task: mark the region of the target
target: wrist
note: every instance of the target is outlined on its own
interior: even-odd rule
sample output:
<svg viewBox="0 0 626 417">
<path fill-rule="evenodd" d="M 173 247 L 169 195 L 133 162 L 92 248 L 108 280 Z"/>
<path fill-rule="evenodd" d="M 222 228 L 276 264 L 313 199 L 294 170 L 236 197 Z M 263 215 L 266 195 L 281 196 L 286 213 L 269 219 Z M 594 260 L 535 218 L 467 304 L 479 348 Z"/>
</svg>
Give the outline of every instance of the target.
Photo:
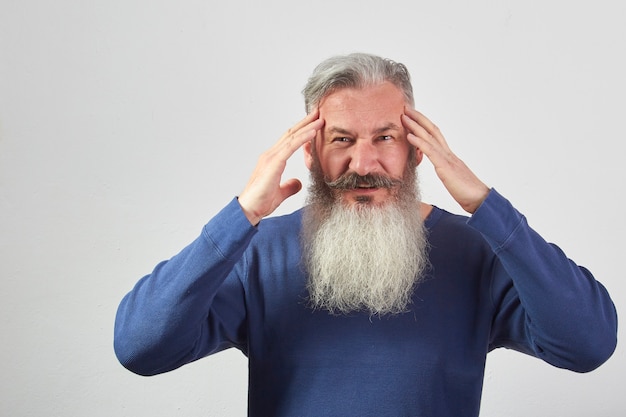
<svg viewBox="0 0 626 417">
<path fill-rule="evenodd" d="M 255 211 L 249 209 L 244 199 L 243 203 L 242 200 L 239 196 L 237 199 L 243 213 L 250 223 L 251 225 L 256 227 L 260 222 L 263 216 L 259 216 Z"/>
<path fill-rule="evenodd" d="M 478 188 L 476 192 L 471 200 L 464 204 L 462 204 L 462 208 L 467 212 L 471 214 L 475 213 L 485 200 L 489 194 L 491 189 L 484 184 L 479 190 Z"/>
</svg>

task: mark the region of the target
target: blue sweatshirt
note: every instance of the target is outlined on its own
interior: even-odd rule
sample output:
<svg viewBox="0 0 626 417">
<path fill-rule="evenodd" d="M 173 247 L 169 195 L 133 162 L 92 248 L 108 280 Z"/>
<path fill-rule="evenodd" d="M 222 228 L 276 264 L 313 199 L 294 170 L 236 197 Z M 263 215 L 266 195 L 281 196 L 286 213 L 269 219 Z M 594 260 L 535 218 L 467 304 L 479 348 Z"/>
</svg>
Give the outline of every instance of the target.
<svg viewBox="0 0 626 417">
<path fill-rule="evenodd" d="M 435 207 L 425 221 L 428 233 L 431 268 L 426 279 L 414 291 L 410 312 L 394 316 L 372 317 L 367 312 L 339 316 L 307 308 L 306 277 L 302 270 L 299 238 L 301 211 L 285 216 L 264 219 L 256 228 L 250 225 L 235 199 L 204 227 L 201 236 L 168 261 L 160 263 L 151 274 L 141 279 L 121 302 L 116 318 L 114 347 L 119 360 L 128 369 L 143 376 L 166 372 L 232 346 L 242 351 L 249 359 L 249 416 L 277 416 L 427 416 L 478 416 L 487 352 L 502 346 L 532 355 L 555 366 L 583 373 L 594 369 L 608 359 L 616 347 L 617 319 L 615 308 L 605 288 L 585 269 L 570 261 L 559 248 L 543 240 L 505 198 L 494 190 L 471 218 L 455 215 Z"/>
</svg>

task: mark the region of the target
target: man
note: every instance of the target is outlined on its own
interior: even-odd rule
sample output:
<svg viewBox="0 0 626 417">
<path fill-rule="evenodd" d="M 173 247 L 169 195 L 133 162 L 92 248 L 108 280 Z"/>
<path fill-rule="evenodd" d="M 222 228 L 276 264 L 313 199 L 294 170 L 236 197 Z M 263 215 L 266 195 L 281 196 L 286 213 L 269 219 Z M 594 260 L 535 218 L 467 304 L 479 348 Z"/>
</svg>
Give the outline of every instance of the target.
<svg viewBox="0 0 626 417">
<path fill-rule="evenodd" d="M 226 348 L 236 347 L 249 357 L 249 416 L 478 416 L 486 353 L 501 346 L 533 355 L 555 366 L 583 372 L 595 369 L 612 355 L 616 342 L 616 311 L 608 294 L 586 269 L 575 265 L 555 246 L 544 241 L 506 199 L 485 185 L 452 153 L 438 128 L 415 109 L 409 75 L 404 65 L 363 53 L 328 59 L 317 67 L 304 90 L 307 116 L 264 153 L 244 190 L 203 228 L 201 236 L 170 260 L 160 264 L 123 299 L 115 322 L 115 350 L 123 366 L 142 375 L 160 374 Z M 426 154 L 449 193 L 472 217 L 454 215 L 420 201 L 415 169 Z M 294 179 L 280 183 L 287 159 L 302 146 L 312 178 L 307 207 L 288 216 L 266 218 L 287 198 L 300 190 L 301 183 Z"/>
</svg>

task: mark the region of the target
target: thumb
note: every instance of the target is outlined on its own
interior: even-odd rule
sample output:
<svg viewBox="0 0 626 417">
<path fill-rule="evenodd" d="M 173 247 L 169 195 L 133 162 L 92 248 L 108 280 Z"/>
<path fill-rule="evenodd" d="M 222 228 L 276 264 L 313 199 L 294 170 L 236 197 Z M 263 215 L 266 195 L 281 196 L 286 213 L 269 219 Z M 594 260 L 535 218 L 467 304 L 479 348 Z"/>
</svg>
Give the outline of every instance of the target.
<svg viewBox="0 0 626 417">
<path fill-rule="evenodd" d="M 302 188 L 302 183 L 297 179 L 293 178 L 283 182 L 280 186 L 282 199 L 283 201 L 299 192 Z"/>
</svg>

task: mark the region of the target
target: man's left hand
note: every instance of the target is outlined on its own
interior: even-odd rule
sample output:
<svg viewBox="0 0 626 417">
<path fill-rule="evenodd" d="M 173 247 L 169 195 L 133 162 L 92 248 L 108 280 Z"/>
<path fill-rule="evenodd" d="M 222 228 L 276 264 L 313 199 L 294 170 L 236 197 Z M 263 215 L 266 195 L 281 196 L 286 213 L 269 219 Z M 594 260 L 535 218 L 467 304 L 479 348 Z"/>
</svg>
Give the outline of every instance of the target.
<svg viewBox="0 0 626 417">
<path fill-rule="evenodd" d="M 410 143 L 426 155 L 433 165 L 438 176 L 450 194 L 461 206 L 467 212 L 474 213 L 487 196 L 490 189 L 469 169 L 465 163 L 452 152 L 438 127 L 422 114 L 416 110 L 407 107 L 402 118 L 403 124 L 407 130 L 407 138 Z"/>
</svg>

